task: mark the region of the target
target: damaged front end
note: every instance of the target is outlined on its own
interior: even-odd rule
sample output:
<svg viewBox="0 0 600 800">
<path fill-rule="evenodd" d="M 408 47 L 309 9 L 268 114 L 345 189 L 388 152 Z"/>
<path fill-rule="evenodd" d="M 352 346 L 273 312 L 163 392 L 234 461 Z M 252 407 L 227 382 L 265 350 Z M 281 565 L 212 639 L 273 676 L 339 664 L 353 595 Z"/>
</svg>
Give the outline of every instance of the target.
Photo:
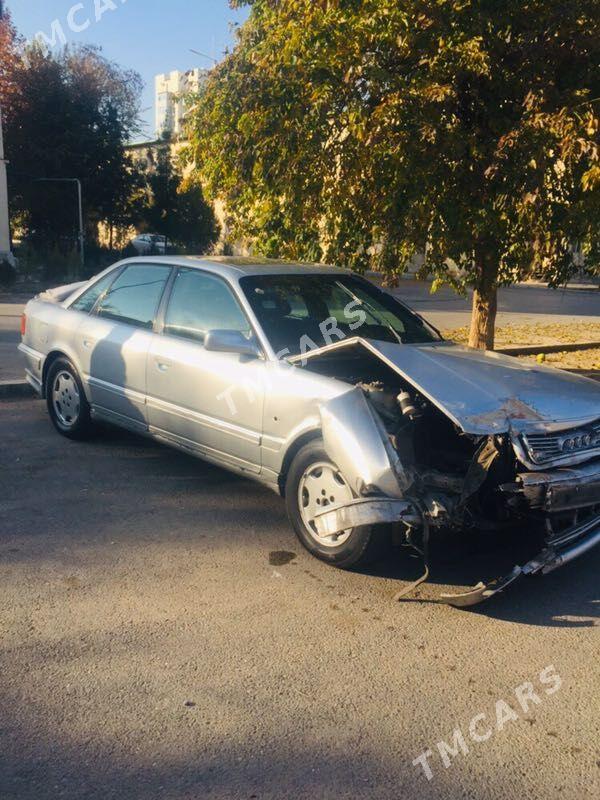
<svg viewBox="0 0 600 800">
<path fill-rule="evenodd" d="M 448 408 L 432 391 L 432 381 L 410 379 L 405 365 L 414 357 L 414 349 L 397 345 L 397 359 L 392 347 L 355 338 L 302 356 L 304 367 L 348 382 L 349 391 L 321 405 L 321 426 L 326 451 L 352 490 L 355 499 L 337 507 L 324 507 L 313 521 L 319 534 L 327 537 L 356 526 L 391 523 L 403 530 L 405 541 L 425 557 L 426 574 L 430 531 L 437 528 L 501 533 L 521 526 L 533 540 L 541 539 L 540 552 L 504 577 L 478 585 L 465 593 L 441 596 L 441 600 L 456 606 L 474 605 L 497 594 L 521 576 L 552 571 L 600 543 L 600 441 L 600 423 L 580 423 L 573 435 L 562 425 L 542 419 L 531 404 L 514 397 L 496 403 L 495 409 L 469 408 L 468 398 L 459 405 L 456 387 Z"/>
</svg>

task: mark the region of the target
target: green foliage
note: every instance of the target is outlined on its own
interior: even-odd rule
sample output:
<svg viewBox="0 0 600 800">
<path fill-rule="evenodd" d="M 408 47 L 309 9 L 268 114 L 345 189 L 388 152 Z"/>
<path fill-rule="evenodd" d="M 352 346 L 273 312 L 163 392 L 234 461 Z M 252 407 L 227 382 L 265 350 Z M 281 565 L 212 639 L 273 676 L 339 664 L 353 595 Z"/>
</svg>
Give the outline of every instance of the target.
<svg viewBox="0 0 600 800">
<path fill-rule="evenodd" d="M 121 251 L 121 258 L 125 259 L 126 258 L 131 258 L 140 255 L 132 243 L 128 243 L 125 248 Z"/>
<path fill-rule="evenodd" d="M 115 248 L 102 246 L 95 243 L 88 243 L 86 249 L 85 265 L 83 271 L 77 262 L 75 265 L 75 274 L 79 274 L 82 279 L 92 277 L 122 258 L 121 251 Z M 74 253 L 78 258 L 78 254 Z"/>
<path fill-rule="evenodd" d="M 400 272 L 415 253 L 426 252 L 428 271 L 455 285 L 474 285 L 488 303 L 498 284 L 507 284 L 536 272 L 553 284 L 562 283 L 573 270 L 572 247 L 578 245 L 590 270 L 598 270 L 600 225 L 598 142 L 600 94 L 600 18 L 597 0 L 434 0 L 255 0 L 232 53 L 212 71 L 190 126 L 195 158 L 210 193 L 224 199 L 233 221 L 233 234 L 252 240 L 259 251 L 297 258 L 318 257 L 363 269 L 368 266 Z M 456 279 L 456 264 L 465 270 L 465 279 Z"/>
<path fill-rule="evenodd" d="M 169 242 L 178 248 L 187 250 L 192 253 L 206 252 L 217 241 L 219 230 L 211 206 L 205 201 L 200 183 L 191 180 L 185 181 L 173 160 L 168 139 L 164 145 L 158 148 L 155 164 L 146 177 L 146 200 L 138 211 L 139 226 L 141 230 L 166 236 Z"/>
<path fill-rule="evenodd" d="M 68 250 L 63 247 L 51 247 L 45 243 L 42 247 L 36 246 L 35 241 L 27 240 L 19 244 L 15 249 L 15 254 L 18 260 L 18 274 L 21 280 L 34 283 L 51 281 L 57 283 L 65 283 L 78 279 L 86 279 L 96 274 L 125 256 L 119 250 L 101 246 L 92 242 L 87 242 L 85 265 L 82 269 L 79 252 L 74 248 Z M 130 255 L 139 255 L 134 249 Z"/>
<path fill-rule="evenodd" d="M 63 258 L 68 258 L 77 236 L 77 196 L 75 184 L 41 181 L 52 178 L 78 178 L 82 181 L 85 224 L 88 240 L 94 241 L 98 222 L 124 224 L 130 217 L 129 199 L 140 181 L 123 148 L 136 128 L 142 82 L 136 73 L 124 70 L 104 58 L 98 49 L 90 46 L 64 49 L 58 56 L 46 53 L 36 44 L 19 55 L 13 54 L 10 64 L 0 76 L 0 96 L 7 98 L 4 120 L 4 132 L 12 216 L 20 219 L 39 252 L 59 251 Z"/>
<path fill-rule="evenodd" d="M 5 288 L 9 288 L 13 286 L 16 280 L 16 269 L 7 259 L 0 259 L 0 287 Z"/>
</svg>

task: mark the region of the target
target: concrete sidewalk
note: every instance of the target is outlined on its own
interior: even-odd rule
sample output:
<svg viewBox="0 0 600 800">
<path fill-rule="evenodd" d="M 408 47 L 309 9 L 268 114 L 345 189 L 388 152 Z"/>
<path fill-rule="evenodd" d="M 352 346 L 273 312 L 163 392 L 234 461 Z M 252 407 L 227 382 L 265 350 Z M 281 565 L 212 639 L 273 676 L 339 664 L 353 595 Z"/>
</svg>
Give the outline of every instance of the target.
<svg viewBox="0 0 600 800">
<path fill-rule="evenodd" d="M 20 338 L 20 320 L 24 303 L 1 303 L 0 308 L 0 381 L 15 381 L 24 379 L 23 364 L 17 349 Z"/>
</svg>

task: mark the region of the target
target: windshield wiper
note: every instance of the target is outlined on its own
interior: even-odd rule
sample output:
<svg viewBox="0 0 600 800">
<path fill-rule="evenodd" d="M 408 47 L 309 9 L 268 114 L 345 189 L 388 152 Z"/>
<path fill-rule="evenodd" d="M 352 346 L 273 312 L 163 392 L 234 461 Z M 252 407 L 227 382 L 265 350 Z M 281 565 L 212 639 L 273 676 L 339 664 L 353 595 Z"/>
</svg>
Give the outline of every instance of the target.
<svg viewBox="0 0 600 800">
<path fill-rule="evenodd" d="M 354 292 L 346 286 L 340 282 L 336 281 L 336 285 L 352 297 L 354 301 L 367 310 L 377 325 L 384 327 L 394 336 L 398 343 L 403 344 L 402 338 L 389 322 L 379 316 L 376 310 L 366 301 L 354 294 Z"/>
</svg>

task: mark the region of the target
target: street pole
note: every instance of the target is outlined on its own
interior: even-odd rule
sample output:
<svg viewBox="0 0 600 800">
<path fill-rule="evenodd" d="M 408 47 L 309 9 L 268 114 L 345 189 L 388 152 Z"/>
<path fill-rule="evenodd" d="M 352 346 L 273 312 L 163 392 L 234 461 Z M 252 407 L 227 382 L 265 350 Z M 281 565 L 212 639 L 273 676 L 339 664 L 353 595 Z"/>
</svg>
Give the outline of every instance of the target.
<svg viewBox="0 0 600 800">
<path fill-rule="evenodd" d="M 80 258 L 82 267 L 86 266 L 85 265 L 84 242 L 83 211 L 82 198 L 82 185 L 80 179 L 75 179 L 76 183 L 77 183 L 78 197 L 79 225 Z"/>
<path fill-rule="evenodd" d="M 10 233 L 8 203 L 8 190 L 7 185 L 6 162 L 4 158 L 3 132 L 2 129 L 2 113 L 0 108 L 0 259 L 5 258 L 11 260 Z"/>
</svg>

